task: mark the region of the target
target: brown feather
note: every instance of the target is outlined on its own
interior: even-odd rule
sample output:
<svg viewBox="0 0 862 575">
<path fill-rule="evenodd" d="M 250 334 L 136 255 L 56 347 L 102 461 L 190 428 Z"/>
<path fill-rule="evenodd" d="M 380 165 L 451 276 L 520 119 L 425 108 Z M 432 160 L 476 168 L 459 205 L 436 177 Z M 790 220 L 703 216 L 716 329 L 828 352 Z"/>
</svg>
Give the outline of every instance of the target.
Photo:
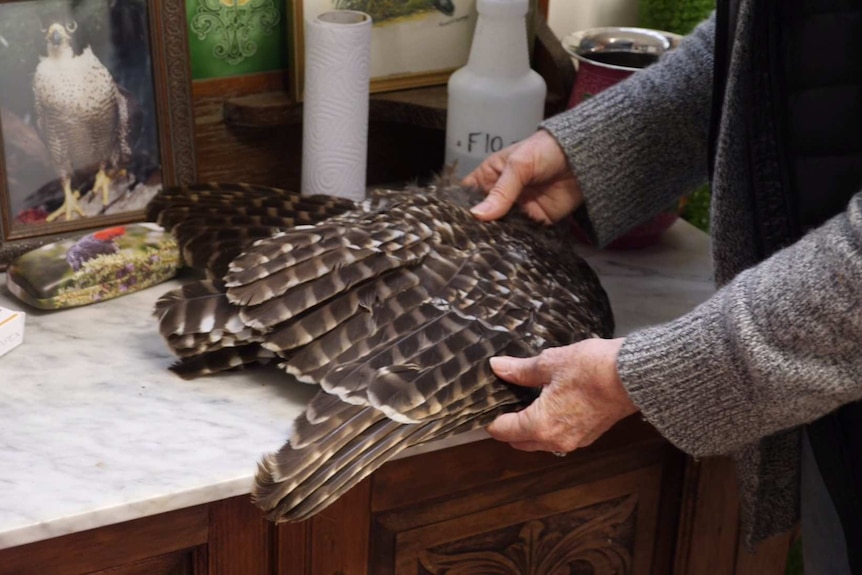
<svg viewBox="0 0 862 575">
<path fill-rule="evenodd" d="M 320 385 L 320 391 L 294 423 L 294 433 L 280 451 L 266 456 L 259 466 L 253 499 L 275 521 L 297 521 L 313 515 L 388 460 L 409 447 L 486 425 L 501 413 L 522 408 L 535 398 L 535 390 L 505 384 L 492 373 L 488 359 L 496 355 L 527 356 L 589 337 L 610 337 L 614 327 L 609 302 L 594 272 L 573 250 L 559 230 L 543 228 L 514 213 L 498 222 L 480 223 L 472 217 L 468 207 L 480 197 L 469 189 L 445 185 L 406 190 L 373 190 L 366 202 L 303 197 L 276 189 L 218 184 L 166 191 L 152 202 L 148 214 L 174 232 L 190 263 L 222 281 L 197 284 L 164 297 L 157 306 L 162 334 L 181 360 L 175 368 L 185 377 L 266 361 L 274 355 L 283 369 L 303 381 Z"/>
</svg>

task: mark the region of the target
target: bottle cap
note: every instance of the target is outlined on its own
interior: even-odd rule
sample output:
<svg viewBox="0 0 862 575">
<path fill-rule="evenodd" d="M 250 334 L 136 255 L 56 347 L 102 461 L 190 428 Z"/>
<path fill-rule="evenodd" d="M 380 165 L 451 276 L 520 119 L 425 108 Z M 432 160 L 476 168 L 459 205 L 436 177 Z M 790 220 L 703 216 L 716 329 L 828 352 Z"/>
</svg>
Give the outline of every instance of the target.
<svg viewBox="0 0 862 575">
<path fill-rule="evenodd" d="M 529 8 L 529 0 L 477 0 L 477 10 L 480 14 L 487 15 L 514 16 L 525 16 Z"/>
</svg>

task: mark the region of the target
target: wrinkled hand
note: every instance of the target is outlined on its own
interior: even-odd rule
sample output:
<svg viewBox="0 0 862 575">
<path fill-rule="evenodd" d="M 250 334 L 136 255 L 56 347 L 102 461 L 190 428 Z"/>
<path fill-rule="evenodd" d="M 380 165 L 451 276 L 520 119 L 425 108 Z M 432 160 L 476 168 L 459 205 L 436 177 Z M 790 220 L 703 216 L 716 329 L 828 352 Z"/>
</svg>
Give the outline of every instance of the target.
<svg viewBox="0 0 862 575">
<path fill-rule="evenodd" d="M 539 130 L 535 134 L 492 155 L 462 181 L 466 185 L 478 187 L 488 194 L 484 201 L 473 208 L 473 214 L 477 219 L 485 221 L 499 219 L 507 213 L 516 201 L 527 215 L 538 222 L 549 224 L 558 221 L 573 211 L 582 201 L 582 195 L 575 177 L 568 164 L 567 158 L 557 142 L 547 131 Z"/>
<path fill-rule="evenodd" d="M 491 358 L 491 367 L 499 377 L 509 382 L 524 386 L 542 386 L 541 394 L 530 406 L 519 412 L 500 415 L 486 428 L 491 436 L 523 451 L 545 451 L 566 453 L 590 444 L 621 419 L 638 411 L 630 399 L 620 381 L 616 366 L 616 358 L 624 340 L 620 338 L 611 340 L 594 338 L 563 347 L 545 349 L 539 356 L 523 359 L 507 357 Z"/>
</svg>

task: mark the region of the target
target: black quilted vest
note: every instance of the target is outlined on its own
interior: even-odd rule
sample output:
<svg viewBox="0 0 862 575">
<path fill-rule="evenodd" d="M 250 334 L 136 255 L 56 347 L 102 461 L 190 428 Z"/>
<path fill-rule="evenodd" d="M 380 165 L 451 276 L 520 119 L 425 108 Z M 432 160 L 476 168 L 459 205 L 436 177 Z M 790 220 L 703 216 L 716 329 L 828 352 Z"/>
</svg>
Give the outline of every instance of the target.
<svg viewBox="0 0 862 575">
<path fill-rule="evenodd" d="M 756 0 L 754 10 L 756 37 L 751 47 L 753 96 L 748 114 L 751 135 L 748 146 L 755 169 L 751 173 L 759 258 L 764 258 L 799 239 L 805 232 L 844 210 L 850 198 L 862 189 L 862 0 Z M 810 425 L 807 430 L 819 466 L 844 527 L 852 572 L 862 574 L 862 402 L 844 407 Z M 713 124 L 713 152 L 732 39 L 735 31 L 738 0 L 717 1 L 715 86 Z"/>
</svg>

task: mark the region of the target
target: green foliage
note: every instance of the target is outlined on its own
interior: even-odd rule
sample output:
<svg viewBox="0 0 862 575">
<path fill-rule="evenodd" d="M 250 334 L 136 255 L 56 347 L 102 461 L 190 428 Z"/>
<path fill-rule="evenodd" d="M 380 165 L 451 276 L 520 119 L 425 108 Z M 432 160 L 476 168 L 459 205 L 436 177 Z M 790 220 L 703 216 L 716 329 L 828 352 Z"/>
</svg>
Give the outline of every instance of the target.
<svg viewBox="0 0 862 575">
<path fill-rule="evenodd" d="M 682 211 L 682 217 L 693 225 L 702 230 L 708 233 L 710 219 L 709 212 L 710 208 L 711 194 L 709 186 L 704 185 L 693 192 L 687 199 Z"/>
<path fill-rule="evenodd" d="M 715 0 L 639 0 L 639 24 L 644 27 L 681 34 L 687 34 L 700 22 L 706 18 L 715 9 Z"/>
</svg>

